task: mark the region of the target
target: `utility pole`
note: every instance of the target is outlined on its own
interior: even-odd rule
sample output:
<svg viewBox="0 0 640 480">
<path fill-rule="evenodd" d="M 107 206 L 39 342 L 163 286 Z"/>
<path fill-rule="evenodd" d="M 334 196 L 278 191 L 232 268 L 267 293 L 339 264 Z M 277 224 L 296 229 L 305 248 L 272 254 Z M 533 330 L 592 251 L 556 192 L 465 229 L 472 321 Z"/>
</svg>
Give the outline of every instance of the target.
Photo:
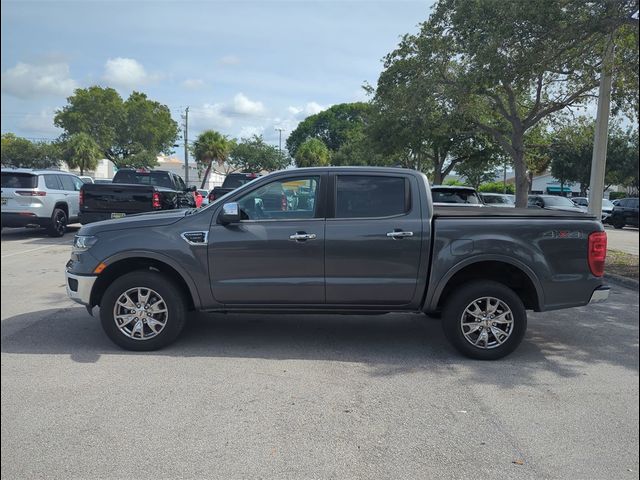
<svg viewBox="0 0 640 480">
<path fill-rule="evenodd" d="M 605 47 L 599 90 L 592 162 L 589 192 L 589 201 L 588 212 L 599 218 L 601 217 L 607 150 L 611 95 L 613 59 L 614 46 L 612 37 L 610 36 Z"/>
<path fill-rule="evenodd" d="M 186 186 L 189 187 L 189 175 L 188 152 L 188 119 L 189 107 L 187 106 L 185 110 L 185 113 L 183 117 L 184 121 L 184 152 L 185 174 L 185 178 L 184 178 Z"/>
<path fill-rule="evenodd" d="M 279 132 L 279 152 L 281 155 L 282 151 L 281 145 L 282 141 L 282 133 L 284 130 L 284 128 L 280 127 L 276 127 L 275 130 Z"/>
</svg>

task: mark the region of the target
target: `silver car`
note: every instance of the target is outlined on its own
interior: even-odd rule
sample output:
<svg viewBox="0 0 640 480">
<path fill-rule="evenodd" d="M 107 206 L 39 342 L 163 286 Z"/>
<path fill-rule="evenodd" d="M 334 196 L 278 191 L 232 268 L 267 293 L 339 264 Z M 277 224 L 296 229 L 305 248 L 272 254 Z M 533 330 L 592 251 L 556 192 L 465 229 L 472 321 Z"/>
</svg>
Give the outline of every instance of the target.
<svg viewBox="0 0 640 480">
<path fill-rule="evenodd" d="M 75 175 L 66 172 L 51 170 L 14 169 L 1 169 L 1 217 L 2 227 L 45 227 L 49 236 L 58 237 L 64 235 L 68 223 L 78 222 L 80 189 L 83 184 L 82 180 Z"/>
</svg>

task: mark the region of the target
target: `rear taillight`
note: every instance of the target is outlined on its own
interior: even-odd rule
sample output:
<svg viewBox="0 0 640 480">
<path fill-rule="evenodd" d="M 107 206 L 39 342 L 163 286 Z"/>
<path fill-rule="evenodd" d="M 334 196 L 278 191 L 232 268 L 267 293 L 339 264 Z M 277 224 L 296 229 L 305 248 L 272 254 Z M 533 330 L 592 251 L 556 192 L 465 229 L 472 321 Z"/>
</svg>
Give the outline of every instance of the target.
<svg viewBox="0 0 640 480">
<path fill-rule="evenodd" d="M 46 192 L 44 191 L 37 191 L 27 190 L 25 191 L 21 190 L 17 190 L 15 193 L 22 196 L 46 196 Z"/>
<path fill-rule="evenodd" d="M 155 209 L 160 209 L 161 207 L 161 202 L 160 195 L 158 192 L 154 192 L 152 196 L 152 207 Z"/>
<path fill-rule="evenodd" d="M 605 232 L 594 232 L 589 235 L 588 242 L 588 261 L 590 270 L 593 275 L 597 277 L 602 277 L 604 273 L 607 247 L 607 236 Z"/>
<path fill-rule="evenodd" d="M 281 211 L 286 211 L 287 209 L 287 200 L 286 195 L 283 194 L 281 198 Z"/>
<path fill-rule="evenodd" d="M 84 203 L 84 190 L 85 189 L 81 188 L 79 194 L 79 207 L 82 208 Z"/>
</svg>

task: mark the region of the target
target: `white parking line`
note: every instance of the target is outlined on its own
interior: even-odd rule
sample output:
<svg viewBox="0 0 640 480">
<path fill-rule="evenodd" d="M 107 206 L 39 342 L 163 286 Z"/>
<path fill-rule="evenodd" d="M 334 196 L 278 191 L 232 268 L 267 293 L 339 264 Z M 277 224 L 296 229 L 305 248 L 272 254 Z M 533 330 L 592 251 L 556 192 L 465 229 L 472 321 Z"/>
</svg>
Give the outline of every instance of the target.
<svg viewBox="0 0 640 480">
<path fill-rule="evenodd" d="M 11 254 L 2 255 L 0 258 L 5 258 L 28 253 L 39 250 L 56 246 L 63 245 L 65 244 L 49 244 L 51 245 L 47 245 L 31 249 L 18 252 L 10 253 Z"/>
</svg>

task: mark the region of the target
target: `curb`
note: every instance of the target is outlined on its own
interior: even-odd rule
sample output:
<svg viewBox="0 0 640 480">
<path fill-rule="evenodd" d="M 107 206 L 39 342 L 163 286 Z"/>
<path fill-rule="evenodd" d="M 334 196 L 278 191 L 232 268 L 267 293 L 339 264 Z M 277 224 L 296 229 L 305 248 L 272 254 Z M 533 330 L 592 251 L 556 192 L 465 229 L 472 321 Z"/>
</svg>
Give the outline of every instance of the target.
<svg viewBox="0 0 640 480">
<path fill-rule="evenodd" d="M 610 282 L 633 290 L 639 290 L 639 286 L 640 284 L 638 280 L 633 279 L 610 273 L 606 273 L 604 276 L 605 279 Z"/>
</svg>

